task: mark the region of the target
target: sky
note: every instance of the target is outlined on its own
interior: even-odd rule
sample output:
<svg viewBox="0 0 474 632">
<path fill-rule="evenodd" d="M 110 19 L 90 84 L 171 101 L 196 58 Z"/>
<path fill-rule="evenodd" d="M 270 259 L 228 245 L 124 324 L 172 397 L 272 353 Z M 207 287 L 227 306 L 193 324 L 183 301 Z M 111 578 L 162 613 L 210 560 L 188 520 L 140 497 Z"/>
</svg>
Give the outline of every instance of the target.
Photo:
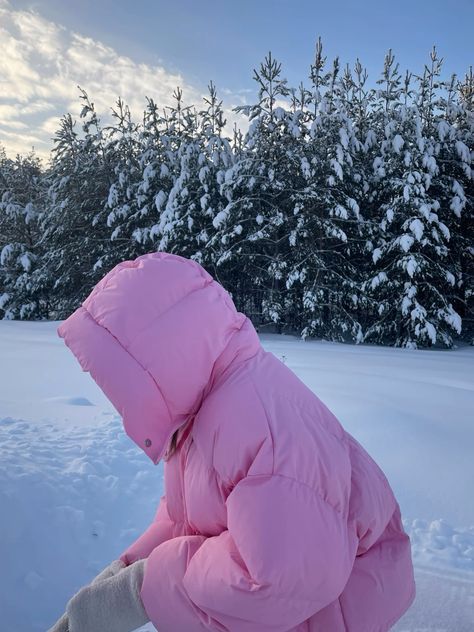
<svg viewBox="0 0 474 632">
<path fill-rule="evenodd" d="M 348 64 L 352 69 L 357 58 L 368 71 L 368 84 L 374 87 L 383 67 L 384 55 L 392 49 L 403 77 L 406 69 L 421 75 L 434 45 L 444 61 L 442 75 L 446 79 L 454 72 L 462 79 L 474 60 L 472 29 L 474 22 L 474 0 L 399 0 L 395 3 L 384 0 L 325 0 L 199 0 L 82 0 L 75 2 L 60 0 L 0 0 L 0 141 L 10 158 L 27 153 L 34 147 L 36 153 L 46 160 L 54 144 L 53 139 L 61 117 L 68 112 L 78 121 L 82 103 L 77 85 L 86 90 L 105 123 L 111 122 L 111 110 L 120 96 L 127 102 L 135 119 L 140 120 L 148 95 L 163 107 L 171 104 L 173 90 L 180 85 L 186 103 L 199 104 L 210 80 L 214 82 L 226 111 L 229 134 L 237 116 L 231 109 L 237 105 L 254 102 L 258 90 L 252 74 L 269 51 L 282 65 L 283 74 L 293 87 L 307 80 L 317 40 L 320 35 L 329 68 L 337 55 L 342 69 Z"/>
</svg>

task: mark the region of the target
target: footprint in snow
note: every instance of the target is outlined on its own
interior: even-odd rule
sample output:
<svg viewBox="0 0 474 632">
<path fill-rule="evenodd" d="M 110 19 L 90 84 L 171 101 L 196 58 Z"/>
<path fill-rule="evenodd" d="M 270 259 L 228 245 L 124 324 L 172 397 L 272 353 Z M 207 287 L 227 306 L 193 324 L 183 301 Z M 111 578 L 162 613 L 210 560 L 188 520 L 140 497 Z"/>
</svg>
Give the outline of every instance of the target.
<svg viewBox="0 0 474 632">
<path fill-rule="evenodd" d="M 81 396 L 70 397 L 62 396 L 58 396 L 56 397 L 52 397 L 43 399 L 42 401 L 47 402 L 52 402 L 65 404 L 79 406 L 96 406 L 85 397 Z"/>
</svg>

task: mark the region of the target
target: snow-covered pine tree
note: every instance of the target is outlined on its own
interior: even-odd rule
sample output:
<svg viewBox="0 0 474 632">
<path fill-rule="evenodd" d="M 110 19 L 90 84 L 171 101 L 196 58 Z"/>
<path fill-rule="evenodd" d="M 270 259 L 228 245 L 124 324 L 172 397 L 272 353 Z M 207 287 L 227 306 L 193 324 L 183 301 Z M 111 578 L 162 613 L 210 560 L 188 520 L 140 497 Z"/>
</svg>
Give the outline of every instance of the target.
<svg viewBox="0 0 474 632">
<path fill-rule="evenodd" d="M 402 103 L 404 91 L 398 66 L 390 49 L 386 56 L 382 78 L 377 81 L 385 86 L 380 92 L 379 116 L 384 128 L 384 137 L 380 144 L 380 155 L 374 160 L 374 185 L 377 190 L 378 218 L 378 234 L 375 239 L 372 259 L 375 266 L 372 277 L 365 282 L 363 289 L 372 294 L 377 306 L 373 321 L 365 333 L 365 339 L 412 348 L 432 345 L 439 341 L 450 347 L 452 343 L 452 333 L 459 333 L 460 319 L 449 300 L 449 268 L 448 253 L 449 231 L 445 223 L 440 203 L 431 193 L 430 187 L 439 170 L 435 159 L 433 142 L 424 134 L 423 119 L 420 113 L 425 106 L 424 102 Z M 405 82 L 405 95 L 409 88 Z"/>
<path fill-rule="evenodd" d="M 370 275 L 373 266 L 372 259 L 366 255 L 373 250 L 374 229 L 376 225 L 376 209 L 374 205 L 374 192 L 372 188 L 373 173 L 372 165 L 378 151 L 377 139 L 380 135 L 374 105 L 377 97 L 375 89 L 366 87 L 368 74 L 358 57 L 352 71 L 346 66 L 342 83 L 345 89 L 344 106 L 352 124 L 352 167 L 349 180 L 352 197 L 357 201 L 360 211 L 356 232 L 352 231 L 350 260 L 357 273 L 357 286 L 350 296 L 357 309 L 357 319 L 360 325 L 354 338 L 356 342 L 361 340 L 361 334 L 368 325 L 370 319 L 372 300 L 362 289 L 363 282 Z"/>
<path fill-rule="evenodd" d="M 361 330 L 357 317 L 358 301 L 358 284 L 356 262 L 360 248 L 361 234 L 361 220 L 358 201 L 354 197 L 354 182 L 359 186 L 362 175 L 352 178 L 354 165 L 352 156 L 361 148 L 346 109 L 347 86 L 338 81 L 339 59 L 335 59 L 331 71 L 323 72 L 326 60 L 322 53 L 321 37 L 316 44 L 315 60 L 311 67 L 311 95 L 306 104 L 308 130 L 299 160 L 303 183 L 294 182 L 291 215 L 295 218 L 290 235 L 290 243 L 297 255 L 297 265 L 290 270 L 286 280 L 287 288 L 299 283 L 303 290 L 302 305 L 300 315 L 303 338 L 318 336 L 331 339 L 361 339 Z"/>
<path fill-rule="evenodd" d="M 221 189 L 227 200 L 227 205 L 214 218 L 215 231 L 210 246 L 221 254 L 215 263 L 225 286 L 230 289 L 237 306 L 250 314 L 257 313 L 264 323 L 277 323 L 279 328 L 287 324 L 291 303 L 285 281 L 286 270 L 291 264 L 293 250 L 289 240 L 293 213 L 292 193 L 301 186 L 301 168 L 297 149 L 301 132 L 299 121 L 300 112 L 289 110 L 286 98 L 290 93 L 286 79 L 282 78 L 281 65 L 272 56 L 271 51 L 253 74 L 259 88 L 257 104 L 233 108 L 247 116 L 250 123 L 243 142 L 243 146 L 233 166 L 227 170 Z"/>
<path fill-rule="evenodd" d="M 103 128 L 107 138 L 105 149 L 106 162 L 113 168 L 113 176 L 105 198 L 105 203 L 99 208 L 92 225 L 106 231 L 110 240 L 103 252 L 100 252 L 93 266 L 94 273 L 103 276 L 104 270 L 108 270 L 120 261 L 134 258 L 146 252 L 147 225 L 149 221 L 147 217 L 147 207 L 144 213 L 138 191 L 142 175 L 139 160 L 141 150 L 139 125 L 133 121 L 128 105 L 119 97 L 116 102 L 116 109 L 112 108 L 112 115 L 115 120 L 113 124 Z"/>
<path fill-rule="evenodd" d="M 460 225 L 460 233 L 462 237 L 460 262 L 463 290 L 457 297 L 462 304 L 462 311 L 467 326 L 465 331 L 473 345 L 474 343 L 474 80 L 473 67 L 471 65 L 463 80 L 459 87 L 459 93 L 463 111 L 456 126 L 460 134 L 460 142 L 455 143 L 458 156 L 458 162 L 461 167 L 463 176 L 462 181 L 466 202 Z M 453 248 L 457 247 L 454 243 Z"/>
<path fill-rule="evenodd" d="M 232 164 L 232 154 L 229 140 L 223 137 L 222 133 L 225 123 L 221 102 L 218 98 L 214 83 L 208 85 L 209 96 L 204 98 L 204 108 L 198 112 L 194 109 L 182 107 L 180 89 L 175 93 L 177 105 L 170 117 L 173 122 L 169 129 L 175 140 L 175 159 L 179 166 L 178 174 L 168 196 L 157 227 L 152 230 L 161 237 L 158 245 L 158 249 L 177 253 L 195 260 L 211 271 L 214 267 L 213 251 L 208 247 L 213 228 L 213 219 L 223 206 L 224 199 L 220 193 L 218 181 L 222 172 Z"/>
<path fill-rule="evenodd" d="M 451 267 L 450 281 L 453 287 L 451 292 L 454 307 L 466 326 L 466 336 L 474 337 L 474 154 L 474 79 L 471 67 L 462 83 L 454 73 L 448 81 L 439 83 L 445 88 L 447 96 L 441 95 L 438 101 L 440 114 L 433 118 L 432 131 L 435 142 L 435 156 L 439 169 L 439 173 L 432 185 L 447 217 L 446 222 L 450 232 L 449 259 Z"/>
<path fill-rule="evenodd" d="M 4 148 L 0 146 L 0 319 L 43 319 L 48 317 L 48 298 L 37 279 L 38 265 L 42 253 L 40 243 L 41 235 L 38 220 L 44 209 L 45 199 L 45 191 L 41 160 L 33 151 L 23 158 L 18 153 L 14 161 L 7 159 Z"/>
<path fill-rule="evenodd" d="M 153 235 L 159 236 L 158 250 L 166 250 L 188 257 L 194 253 L 195 247 L 194 233 L 196 229 L 194 223 L 199 210 L 196 198 L 197 174 L 204 160 L 200 144 L 198 119 L 195 109 L 192 105 L 183 106 L 182 99 L 182 90 L 178 87 L 174 94 L 176 106 L 170 109 L 170 115 L 168 121 L 168 129 L 169 145 L 168 154 L 173 163 L 173 183 L 165 200 L 165 204 L 160 208 L 161 213 L 158 224 L 153 229 Z"/>
<path fill-rule="evenodd" d="M 175 153 L 170 135 L 167 116 L 159 114 L 158 106 L 153 99 L 147 97 L 147 103 L 143 119 L 143 128 L 140 134 L 140 141 L 141 149 L 138 161 L 140 166 L 141 178 L 137 188 L 137 203 L 141 210 L 140 215 L 143 219 L 143 223 L 140 229 L 143 243 L 149 251 L 157 248 L 156 239 L 159 234 L 157 221 L 165 205 L 166 201 L 175 181 L 177 168 L 176 164 Z"/>
<path fill-rule="evenodd" d="M 6 154 L 5 148 L 0 142 L 0 201 L 3 200 L 3 196 L 7 193 L 11 185 L 13 168 L 13 160 L 9 159 Z M 0 210 L 0 256 L 4 247 L 8 245 L 8 236 L 11 232 L 10 226 L 11 222 L 10 218 L 4 210 Z M 4 267 L 1 263 L 0 257 L 0 318 L 4 317 L 5 311 L 4 307 L 10 298 L 10 294 L 6 291 L 7 273 Z"/>
<path fill-rule="evenodd" d="M 199 232 L 194 231 L 198 248 L 192 257 L 207 269 L 214 276 L 219 278 L 219 272 L 215 264 L 221 253 L 220 247 L 212 249 L 211 237 L 215 230 L 213 222 L 215 217 L 223 210 L 227 203 L 227 198 L 221 193 L 221 185 L 224 181 L 227 170 L 235 163 L 230 139 L 224 135 L 224 128 L 226 124 L 221 100 L 218 99 L 215 84 L 211 81 L 208 86 L 209 95 L 204 98 L 204 108 L 199 112 L 200 124 L 200 135 L 202 146 L 203 163 L 198 172 L 199 184 L 196 191 L 201 211 L 200 219 Z"/>
<path fill-rule="evenodd" d="M 176 156 L 179 166 L 179 173 L 169 193 L 165 207 L 160 218 L 160 228 L 162 232 L 162 238 L 159 244 L 159 249 L 178 253 L 182 256 L 189 257 L 194 254 L 196 247 L 196 240 L 195 233 L 201 231 L 198 227 L 201 213 L 197 200 L 198 176 L 199 170 L 205 165 L 205 159 L 198 134 L 197 112 L 188 110 L 183 116 L 186 133 L 181 137 Z"/>
<path fill-rule="evenodd" d="M 104 156 L 104 134 L 94 107 L 85 91 L 81 89 L 81 98 L 84 102 L 80 115 L 83 134 L 81 139 L 74 128 L 76 123 L 70 114 L 63 115 L 59 128 L 54 137 L 51 165 L 46 177 L 48 188 L 47 210 L 41 218 L 42 241 L 47 245 L 41 261 L 41 268 L 38 274 L 38 283 L 48 291 L 51 304 L 50 318 L 61 319 L 70 314 L 86 296 L 101 274 L 93 270 L 94 264 L 107 249 L 111 231 L 99 223 L 94 225 L 95 217 L 103 207 L 111 182 L 112 174 L 111 167 Z"/>
</svg>

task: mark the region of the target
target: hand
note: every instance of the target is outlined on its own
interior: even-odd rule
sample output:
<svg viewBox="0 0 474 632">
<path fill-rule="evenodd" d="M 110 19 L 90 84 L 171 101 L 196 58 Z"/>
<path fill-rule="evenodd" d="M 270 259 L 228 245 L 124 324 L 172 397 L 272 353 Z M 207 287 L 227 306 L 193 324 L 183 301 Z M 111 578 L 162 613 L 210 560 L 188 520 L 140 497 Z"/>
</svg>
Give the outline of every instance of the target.
<svg viewBox="0 0 474 632">
<path fill-rule="evenodd" d="M 140 595 L 146 560 L 142 559 L 120 570 L 116 574 L 92 583 L 82 588 L 71 598 L 66 607 L 66 614 L 68 618 L 68 627 L 63 632 L 131 632 L 148 622 L 149 618 L 143 606 Z M 63 631 L 60 627 L 58 631 Z"/>
<path fill-rule="evenodd" d="M 106 579 L 115 575 L 127 566 L 122 560 L 118 559 L 113 561 L 96 576 L 91 582 L 93 584 L 104 579 Z"/>
<path fill-rule="evenodd" d="M 113 561 L 96 576 L 91 582 L 91 584 L 96 584 L 96 583 L 109 578 L 115 575 L 119 572 L 126 567 L 126 563 L 119 559 Z M 67 614 L 63 614 L 61 618 L 47 631 L 50 632 L 69 632 L 69 625 L 68 618 Z"/>
</svg>

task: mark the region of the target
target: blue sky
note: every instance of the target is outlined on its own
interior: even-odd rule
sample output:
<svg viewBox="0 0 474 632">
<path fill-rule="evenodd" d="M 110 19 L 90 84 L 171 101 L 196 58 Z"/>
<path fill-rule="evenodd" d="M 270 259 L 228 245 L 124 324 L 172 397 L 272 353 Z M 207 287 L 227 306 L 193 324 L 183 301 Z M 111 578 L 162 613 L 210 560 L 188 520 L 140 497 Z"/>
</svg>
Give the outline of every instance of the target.
<svg viewBox="0 0 474 632">
<path fill-rule="evenodd" d="M 453 71 L 462 77 L 473 62 L 474 0 L 366 1 L 252 0 L 179 0 L 164 2 L 160 0 L 82 0 L 75 2 L 60 0 L 0 0 L 0 10 L 3 14 L 0 23 L 0 44 L 8 38 L 7 54 L 0 66 L 0 77 L 4 84 L 0 101 L 0 140 L 7 148 L 7 153 L 28 149 L 36 137 L 35 149 L 44 153 L 52 146 L 51 136 L 60 115 L 67 111 L 77 114 L 80 108 L 76 83 L 86 88 L 95 102 L 107 112 L 120 92 L 138 115 L 147 95 L 166 101 L 175 85 L 182 85 L 190 99 L 203 94 L 209 79 L 213 80 L 227 108 L 251 100 L 256 91 L 252 72 L 269 50 L 281 62 L 284 74 L 292 85 L 306 80 L 316 41 L 320 34 L 329 65 L 337 54 L 343 67 L 347 62 L 352 67 L 357 57 L 367 69 L 371 86 L 380 75 L 385 53 L 392 48 L 402 71 L 422 72 L 433 44 L 444 59 L 443 75 L 448 77 Z M 12 76 L 19 55 L 23 55 L 24 79 L 35 83 L 17 91 Z M 11 117 L 16 92 L 24 118 Z M 24 43 L 31 54 L 25 60 Z M 9 73 L 8 82 L 2 74 Z"/>
</svg>

